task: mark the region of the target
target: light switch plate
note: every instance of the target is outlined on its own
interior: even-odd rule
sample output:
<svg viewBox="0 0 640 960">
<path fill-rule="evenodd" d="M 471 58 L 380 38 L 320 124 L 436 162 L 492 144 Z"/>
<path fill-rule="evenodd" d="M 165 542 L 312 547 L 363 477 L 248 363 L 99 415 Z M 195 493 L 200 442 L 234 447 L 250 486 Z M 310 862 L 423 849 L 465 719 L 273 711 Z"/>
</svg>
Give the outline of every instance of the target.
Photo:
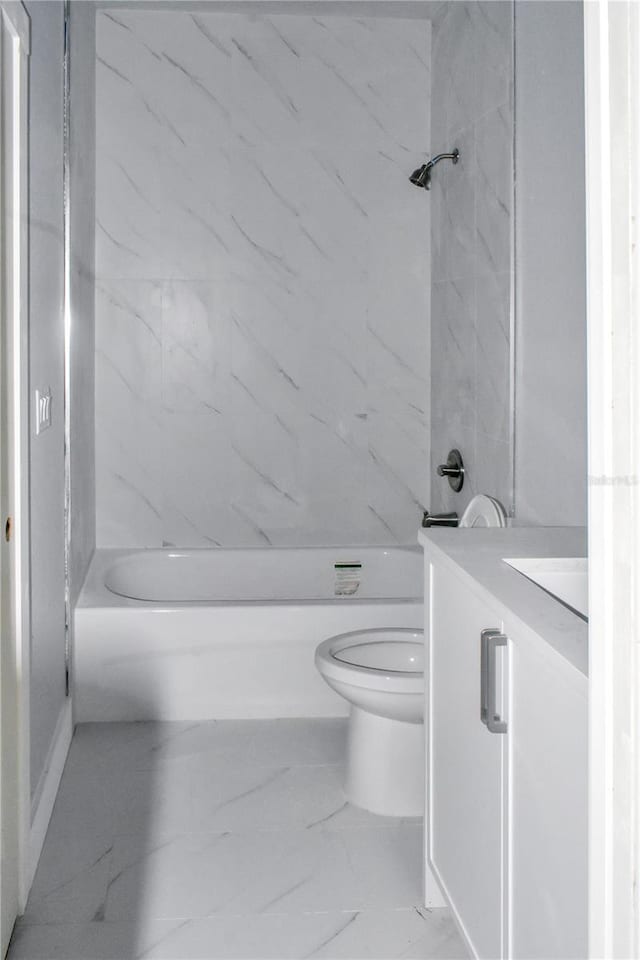
<svg viewBox="0 0 640 960">
<path fill-rule="evenodd" d="M 52 401 L 50 388 L 44 393 L 36 388 L 35 395 L 36 425 L 36 435 L 38 435 L 51 426 L 51 405 Z"/>
</svg>

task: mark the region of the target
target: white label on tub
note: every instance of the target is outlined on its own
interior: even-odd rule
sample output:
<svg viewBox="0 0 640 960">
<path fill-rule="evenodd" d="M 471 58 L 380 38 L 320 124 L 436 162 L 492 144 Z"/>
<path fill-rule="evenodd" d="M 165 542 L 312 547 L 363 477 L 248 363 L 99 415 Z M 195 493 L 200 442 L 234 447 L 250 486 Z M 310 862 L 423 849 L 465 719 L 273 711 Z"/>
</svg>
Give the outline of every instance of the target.
<svg viewBox="0 0 640 960">
<path fill-rule="evenodd" d="M 334 593 L 337 596 L 352 596 L 358 591 L 361 582 L 362 564 L 359 562 L 336 562 L 334 565 L 335 576 Z"/>
</svg>

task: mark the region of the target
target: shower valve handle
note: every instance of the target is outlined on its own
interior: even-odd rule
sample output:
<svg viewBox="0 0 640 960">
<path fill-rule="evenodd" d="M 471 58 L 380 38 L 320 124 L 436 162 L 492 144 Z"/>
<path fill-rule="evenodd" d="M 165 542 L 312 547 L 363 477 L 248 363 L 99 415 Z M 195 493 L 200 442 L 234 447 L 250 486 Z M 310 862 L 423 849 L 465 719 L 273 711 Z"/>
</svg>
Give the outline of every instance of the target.
<svg viewBox="0 0 640 960">
<path fill-rule="evenodd" d="M 456 478 L 460 477 L 463 472 L 462 468 L 455 466 L 451 466 L 444 464 L 442 464 L 437 467 L 437 474 L 442 477 L 452 477 Z"/>
<path fill-rule="evenodd" d="M 459 450 L 453 448 L 449 453 L 446 464 L 440 464 L 437 468 L 437 472 L 438 476 L 448 478 L 450 486 L 455 492 L 459 492 L 463 487 L 465 471 L 462 457 Z"/>
</svg>

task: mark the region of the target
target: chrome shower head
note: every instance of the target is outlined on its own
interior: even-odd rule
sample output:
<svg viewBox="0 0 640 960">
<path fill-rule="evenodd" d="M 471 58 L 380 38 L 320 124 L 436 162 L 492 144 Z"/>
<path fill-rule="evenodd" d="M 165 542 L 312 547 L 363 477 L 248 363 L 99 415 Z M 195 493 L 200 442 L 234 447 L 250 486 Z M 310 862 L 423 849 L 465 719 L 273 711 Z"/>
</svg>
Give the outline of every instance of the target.
<svg viewBox="0 0 640 960">
<path fill-rule="evenodd" d="M 426 189 L 430 189 L 430 169 L 428 164 L 424 164 L 414 171 L 409 178 L 411 183 L 419 187 Z"/>
</svg>

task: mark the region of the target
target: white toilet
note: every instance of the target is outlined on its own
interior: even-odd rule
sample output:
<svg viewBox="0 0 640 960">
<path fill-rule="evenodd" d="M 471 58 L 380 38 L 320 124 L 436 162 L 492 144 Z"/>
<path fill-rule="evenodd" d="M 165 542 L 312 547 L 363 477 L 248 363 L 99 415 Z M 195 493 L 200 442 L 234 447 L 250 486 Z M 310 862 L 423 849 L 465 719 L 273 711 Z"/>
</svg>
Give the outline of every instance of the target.
<svg viewBox="0 0 640 960">
<path fill-rule="evenodd" d="M 316 667 L 328 684 L 351 704 L 348 737 L 348 753 L 345 791 L 349 802 L 378 814 L 389 816 L 421 816 L 424 811 L 424 635 L 421 629 L 388 627 L 351 632 L 329 638 L 318 646 L 315 656 Z M 479 494 L 469 503 L 460 520 L 460 527 L 505 527 L 505 512 L 497 500 Z"/>
</svg>

